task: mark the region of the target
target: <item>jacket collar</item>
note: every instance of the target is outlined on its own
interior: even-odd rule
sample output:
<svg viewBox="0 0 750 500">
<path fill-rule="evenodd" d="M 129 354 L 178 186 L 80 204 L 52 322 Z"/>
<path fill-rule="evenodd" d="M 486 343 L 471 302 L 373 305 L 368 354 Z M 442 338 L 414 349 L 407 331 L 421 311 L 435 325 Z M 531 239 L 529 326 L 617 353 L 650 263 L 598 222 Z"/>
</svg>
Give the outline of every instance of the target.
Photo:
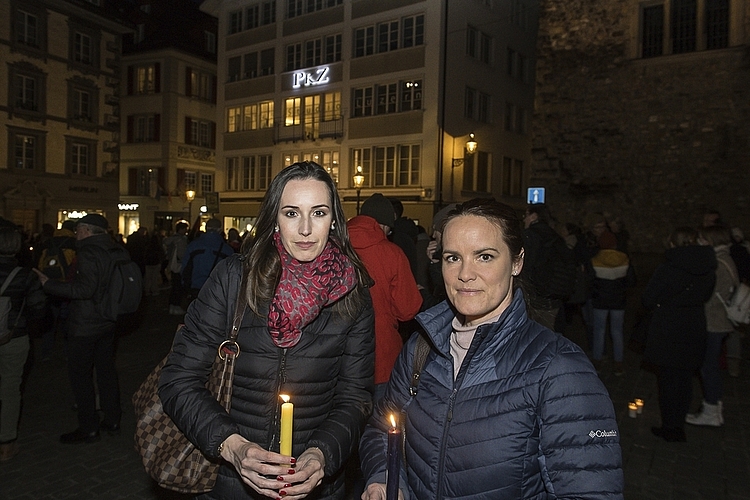
<svg viewBox="0 0 750 500">
<path fill-rule="evenodd" d="M 480 325 L 475 335 L 484 337 L 478 351 L 490 349 L 507 341 L 528 319 L 523 291 L 519 288 L 515 290 L 512 302 L 501 315 L 495 323 Z M 434 345 L 443 356 L 450 358 L 450 350 L 449 339 L 452 328 L 451 322 L 457 314 L 447 300 L 417 315 L 416 319 L 422 326 Z"/>
</svg>

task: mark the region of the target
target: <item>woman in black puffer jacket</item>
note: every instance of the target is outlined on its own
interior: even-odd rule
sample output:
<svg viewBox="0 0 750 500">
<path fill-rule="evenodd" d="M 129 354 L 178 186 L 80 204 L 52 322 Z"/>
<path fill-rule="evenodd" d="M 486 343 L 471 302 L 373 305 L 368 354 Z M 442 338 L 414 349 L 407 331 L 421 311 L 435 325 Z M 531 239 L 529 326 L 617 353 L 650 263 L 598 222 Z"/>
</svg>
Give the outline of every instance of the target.
<svg viewBox="0 0 750 500">
<path fill-rule="evenodd" d="M 692 397 L 692 375 L 701 366 L 704 356 L 707 332 L 704 305 L 712 296 L 716 275 L 717 261 L 712 247 L 697 245 L 697 231 L 691 228 L 678 228 L 669 237 L 664 263 L 655 270 L 642 296 L 643 305 L 652 311 L 646 344 L 645 359 L 658 367 L 657 379 L 662 426 L 651 428 L 654 434 L 668 441 L 685 441 L 684 424 Z"/>
<path fill-rule="evenodd" d="M 308 161 L 285 168 L 271 183 L 258 217 L 253 245 L 242 252 L 219 263 L 187 312 L 184 328 L 176 335 L 172 352 L 160 380 L 160 395 L 166 411 L 206 456 L 225 459 L 214 490 L 198 498 L 211 499 L 248 499 L 290 496 L 339 499 L 344 497 L 343 465 L 356 446 L 372 407 L 374 353 L 373 312 L 367 287 L 372 282 L 349 243 L 343 211 L 332 180 L 323 168 Z M 217 349 L 231 327 L 238 298 L 248 304 L 237 339 L 241 350 L 236 362 L 231 413 L 227 415 L 204 387 Z M 279 454 L 280 394 L 289 394 L 294 407 L 293 446 L 291 456 Z"/>
</svg>

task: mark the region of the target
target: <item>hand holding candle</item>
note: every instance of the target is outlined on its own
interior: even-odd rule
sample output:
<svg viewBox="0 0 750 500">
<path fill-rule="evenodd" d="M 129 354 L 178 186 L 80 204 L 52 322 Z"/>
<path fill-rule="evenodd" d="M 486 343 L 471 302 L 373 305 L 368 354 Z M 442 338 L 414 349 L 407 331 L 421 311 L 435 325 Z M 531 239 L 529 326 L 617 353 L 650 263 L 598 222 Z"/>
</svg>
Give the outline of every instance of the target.
<svg viewBox="0 0 750 500">
<path fill-rule="evenodd" d="M 401 430 L 397 427 L 395 417 L 390 415 L 391 428 L 388 431 L 387 473 L 386 486 L 386 500 L 398 500 L 400 469 L 401 447 Z"/>
<path fill-rule="evenodd" d="M 288 395 L 279 395 L 284 402 L 281 406 L 280 445 L 280 454 L 290 456 L 292 456 L 292 441 L 293 419 L 293 404 L 289 402 L 290 398 Z"/>
</svg>

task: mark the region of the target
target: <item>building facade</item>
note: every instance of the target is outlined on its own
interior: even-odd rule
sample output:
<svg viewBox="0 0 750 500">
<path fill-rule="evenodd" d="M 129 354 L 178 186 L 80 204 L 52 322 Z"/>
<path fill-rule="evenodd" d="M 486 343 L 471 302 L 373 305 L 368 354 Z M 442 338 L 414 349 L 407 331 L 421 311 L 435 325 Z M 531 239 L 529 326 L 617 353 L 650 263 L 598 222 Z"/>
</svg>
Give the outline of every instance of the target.
<svg viewBox="0 0 750 500">
<path fill-rule="evenodd" d="M 120 158 L 119 229 L 126 237 L 141 226 L 154 230 L 172 231 L 176 222 L 183 219 L 193 222 L 216 190 L 214 172 L 215 168 L 217 126 L 216 19 L 198 10 L 197 5 L 177 0 L 140 0 L 129 16 L 135 26 L 135 33 L 124 38 L 121 76 L 121 116 L 119 154 Z"/>
<path fill-rule="evenodd" d="M 750 231 L 747 214 L 750 207 L 750 34 L 750 2 L 742 0 L 600 0 L 592 10 L 590 2 L 579 0 L 542 0 L 540 11 L 535 114 L 533 121 L 533 156 L 530 184 L 545 187 L 550 208 L 559 221 L 582 223 L 588 213 L 601 212 L 620 217 L 631 235 L 633 250 L 662 251 L 664 238 L 676 225 L 699 226 L 706 210 L 718 210 L 725 222 Z"/>
<path fill-rule="evenodd" d="M 356 214 L 358 202 L 376 191 L 403 201 L 406 214 L 428 228 L 436 207 L 477 196 L 491 196 L 521 205 L 525 200 L 531 144 L 530 121 L 532 115 L 537 4 L 527 0 L 325 0 L 314 2 L 298 0 L 205 0 L 200 8 L 219 19 L 216 186 L 226 227 L 250 228 L 271 179 L 284 167 L 299 160 L 313 160 L 328 169 L 338 186 L 348 217 Z M 358 190 L 353 179 L 360 172 L 365 180 Z M 465 146 L 472 141 L 477 150 L 469 152 Z"/>
<path fill-rule="evenodd" d="M 106 0 L 9 0 L 0 3 L 0 59 L 4 67 L 0 74 L 0 118 L 3 128 L 0 138 L 0 191 L 2 195 L 1 216 L 23 227 L 30 233 L 39 231 L 43 223 L 60 225 L 64 219 L 80 217 L 92 211 L 112 218 L 117 213 L 118 185 L 118 161 L 116 145 L 119 140 L 119 106 L 118 93 L 121 49 L 119 36 L 130 29 L 120 19 L 120 9 Z"/>
</svg>

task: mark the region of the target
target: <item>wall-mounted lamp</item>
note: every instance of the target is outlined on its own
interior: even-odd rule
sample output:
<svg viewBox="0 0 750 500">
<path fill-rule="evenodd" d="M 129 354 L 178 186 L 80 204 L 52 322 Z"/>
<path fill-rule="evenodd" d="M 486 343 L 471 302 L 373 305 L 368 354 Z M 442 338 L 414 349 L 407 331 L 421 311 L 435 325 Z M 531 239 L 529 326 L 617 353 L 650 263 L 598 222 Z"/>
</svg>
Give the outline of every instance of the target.
<svg viewBox="0 0 750 500">
<path fill-rule="evenodd" d="M 365 178 L 362 172 L 362 167 L 357 165 L 357 171 L 353 178 L 354 187 L 356 188 L 357 194 L 356 210 L 356 214 L 359 215 L 360 211 L 360 199 L 361 189 L 363 186 Z"/>
<path fill-rule="evenodd" d="M 466 143 L 466 152 L 470 155 L 475 153 L 477 149 L 478 145 L 478 144 L 475 139 L 474 133 L 469 134 L 469 139 Z"/>
</svg>

